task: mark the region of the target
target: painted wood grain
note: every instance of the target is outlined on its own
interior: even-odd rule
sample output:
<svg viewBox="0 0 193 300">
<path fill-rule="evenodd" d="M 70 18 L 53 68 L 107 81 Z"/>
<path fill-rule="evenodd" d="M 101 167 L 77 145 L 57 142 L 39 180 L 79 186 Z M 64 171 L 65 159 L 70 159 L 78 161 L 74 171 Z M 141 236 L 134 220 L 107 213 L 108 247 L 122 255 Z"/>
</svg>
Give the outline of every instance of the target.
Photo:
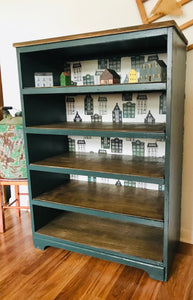
<svg viewBox="0 0 193 300">
<path fill-rule="evenodd" d="M 108 184 L 102 184 L 89 182 L 85 182 L 73 180 L 52 190 L 48 192 L 41 194 L 33 199 L 43 201 L 84 208 L 98 210 L 108 212 L 147 218 L 162 221 L 164 216 L 163 217 L 164 199 L 164 193 L 160 191 L 156 191 L 131 187 L 116 186 Z"/>
<path fill-rule="evenodd" d="M 81 214 L 68 212 L 70 213 L 63 213 L 37 231 L 38 234 L 54 237 L 60 239 L 85 245 L 92 247 L 116 252 L 161 262 L 163 253 L 163 230 L 159 228 L 130 223 L 92 216 Z"/>
</svg>

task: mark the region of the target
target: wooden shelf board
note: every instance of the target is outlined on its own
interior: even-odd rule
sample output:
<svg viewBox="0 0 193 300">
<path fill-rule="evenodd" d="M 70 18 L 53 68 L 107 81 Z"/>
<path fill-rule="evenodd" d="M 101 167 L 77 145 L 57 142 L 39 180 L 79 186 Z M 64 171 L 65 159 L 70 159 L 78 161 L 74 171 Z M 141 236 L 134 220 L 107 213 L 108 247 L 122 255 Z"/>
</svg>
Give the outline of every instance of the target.
<svg viewBox="0 0 193 300">
<path fill-rule="evenodd" d="M 99 93 L 116 93 L 131 91 L 155 91 L 166 90 L 166 82 L 149 82 L 145 83 L 124 84 L 104 85 L 99 85 L 77 86 L 70 86 L 60 87 L 62 86 L 46 87 L 37 88 L 33 87 L 27 87 L 22 90 L 23 95 L 40 94 L 78 94 Z"/>
<path fill-rule="evenodd" d="M 100 131 L 121 132 L 128 133 L 126 132 L 141 133 L 156 133 L 165 134 L 165 130 L 166 128 L 165 123 L 150 124 L 138 123 L 106 123 L 105 122 L 99 123 L 94 123 L 82 122 L 78 123 L 74 122 L 62 122 L 60 123 L 48 124 L 44 125 L 32 126 L 27 127 L 28 131 L 35 129 L 56 130 L 60 130 L 79 131 Z"/>
<path fill-rule="evenodd" d="M 130 156 L 126 155 L 106 154 L 84 153 L 63 153 L 63 154 L 47 158 L 43 160 L 35 162 L 30 164 L 32 166 L 62 168 L 72 170 L 89 171 L 93 172 L 93 176 L 97 176 L 97 172 L 104 173 L 127 175 L 144 177 L 151 178 L 164 179 L 164 159 L 162 158 L 138 157 Z"/>
<path fill-rule="evenodd" d="M 119 253 L 156 261 L 162 262 L 163 250 L 163 230 L 159 228 L 130 223 L 92 216 L 82 214 L 67 212 L 68 213 L 63 213 L 49 223 L 38 230 L 37 233 L 48 236 L 92 247 L 111 251 Z"/>
<path fill-rule="evenodd" d="M 164 215 L 164 192 L 159 191 L 130 187 L 118 186 L 107 184 L 71 180 L 71 181 L 64 184 L 48 192 L 46 192 L 32 199 L 35 200 L 61 204 L 63 205 L 95 210 L 126 215 L 150 219 L 159 221 L 163 221 Z"/>
</svg>

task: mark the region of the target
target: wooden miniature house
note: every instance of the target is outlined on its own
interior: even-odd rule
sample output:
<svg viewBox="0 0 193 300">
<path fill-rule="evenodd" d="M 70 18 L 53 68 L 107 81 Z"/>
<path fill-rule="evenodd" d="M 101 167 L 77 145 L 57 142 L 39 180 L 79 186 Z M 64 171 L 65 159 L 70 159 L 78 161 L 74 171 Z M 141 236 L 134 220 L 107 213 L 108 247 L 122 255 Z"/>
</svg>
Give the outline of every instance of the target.
<svg viewBox="0 0 193 300">
<path fill-rule="evenodd" d="M 110 69 L 107 69 L 101 74 L 100 79 L 100 84 L 104 85 L 113 84 L 119 84 L 120 82 L 120 77 L 114 70 Z"/>
<path fill-rule="evenodd" d="M 71 77 L 70 73 L 66 72 L 62 72 L 60 76 L 60 85 L 63 86 L 67 86 L 71 85 Z"/>
<path fill-rule="evenodd" d="M 137 75 L 137 71 L 133 69 L 131 69 L 130 73 L 129 71 L 128 82 L 131 83 L 137 83 L 138 81 Z"/>
<path fill-rule="evenodd" d="M 167 67 L 164 61 L 160 60 L 153 60 L 143 63 L 140 69 L 140 73 L 139 82 L 161 82 L 166 81 L 167 69 Z"/>
<path fill-rule="evenodd" d="M 53 73 L 47 72 L 45 73 L 36 73 L 34 74 L 35 82 L 35 87 L 50 87 L 54 86 L 53 79 Z"/>
</svg>

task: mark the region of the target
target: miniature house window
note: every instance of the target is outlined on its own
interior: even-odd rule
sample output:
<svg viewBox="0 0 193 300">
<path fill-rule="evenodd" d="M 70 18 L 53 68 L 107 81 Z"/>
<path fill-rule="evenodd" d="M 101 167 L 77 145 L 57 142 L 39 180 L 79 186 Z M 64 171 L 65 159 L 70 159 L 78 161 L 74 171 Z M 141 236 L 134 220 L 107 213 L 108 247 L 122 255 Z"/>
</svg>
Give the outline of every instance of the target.
<svg viewBox="0 0 193 300">
<path fill-rule="evenodd" d="M 69 115 L 73 115 L 75 111 L 75 99 L 72 97 L 67 97 L 66 101 L 67 113 Z"/>
<path fill-rule="evenodd" d="M 107 154 L 107 151 L 103 149 L 99 149 L 98 152 L 98 154 Z M 109 148 L 110 148 L 110 147 L 109 146 Z"/>
<path fill-rule="evenodd" d="M 147 95 L 145 94 L 138 94 L 137 99 L 137 113 L 140 114 L 145 114 L 147 110 L 146 111 L 147 105 Z"/>
<path fill-rule="evenodd" d="M 148 156 L 151 157 L 156 157 L 157 155 L 157 151 L 158 147 L 157 143 L 148 143 L 147 147 L 148 149 Z"/>
<path fill-rule="evenodd" d="M 102 122 L 102 116 L 99 115 L 99 114 L 95 114 L 91 116 L 91 122 Z"/>
<path fill-rule="evenodd" d="M 136 187 L 136 182 L 134 181 L 125 180 L 124 182 L 124 186 L 131 187 Z"/>
<path fill-rule="evenodd" d="M 144 123 L 149 124 L 155 124 L 155 119 L 151 113 L 150 111 L 149 111 L 144 121 Z"/>
<path fill-rule="evenodd" d="M 162 114 L 166 114 L 166 94 L 164 93 L 162 93 L 161 97 L 160 95 L 159 108 L 159 113 Z"/>
<path fill-rule="evenodd" d="M 73 66 L 74 77 L 74 81 L 78 81 L 77 82 L 82 80 L 81 75 L 81 63 L 74 63 Z"/>
<path fill-rule="evenodd" d="M 93 76 L 89 74 L 88 74 L 84 76 L 83 77 L 83 85 L 94 85 L 94 76 Z"/>
<path fill-rule="evenodd" d="M 145 146 L 144 142 L 139 141 L 141 140 L 137 140 L 134 142 L 132 142 L 132 155 L 135 156 L 140 156 L 144 157 L 145 150 Z"/>
<path fill-rule="evenodd" d="M 107 114 L 107 97 L 103 97 L 101 95 L 98 99 L 99 107 L 99 113 L 100 115 L 104 115 Z"/>
<path fill-rule="evenodd" d="M 120 139 L 118 138 L 114 138 L 116 139 L 112 139 L 111 142 L 111 152 L 114 153 L 122 153 L 123 145 L 123 141 Z"/>
<path fill-rule="evenodd" d="M 84 107 L 85 115 L 93 115 L 93 99 L 89 94 L 87 95 L 86 96 L 84 100 Z"/>
<path fill-rule="evenodd" d="M 101 148 L 106 149 L 110 149 L 110 138 L 108 137 L 101 137 Z"/>
<path fill-rule="evenodd" d="M 158 185 L 158 190 L 160 191 L 164 191 L 165 190 L 165 186 L 161 184 Z"/>
<path fill-rule="evenodd" d="M 125 92 L 123 93 L 122 94 L 122 101 L 132 101 L 132 92 Z"/>
<path fill-rule="evenodd" d="M 88 176 L 88 181 L 91 182 L 96 182 L 96 177 L 92 176 Z"/>
<path fill-rule="evenodd" d="M 122 112 L 119 107 L 117 102 L 116 104 L 113 111 L 112 112 L 112 119 L 113 123 L 121 123 L 122 121 Z"/>
<path fill-rule="evenodd" d="M 77 143 L 78 147 L 78 151 L 80 152 L 84 152 L 86 148 L 86 144 L 85 140 L 78 140 Z"/>
<path fill-rule="evenodd" d="M 135 118 L 135 103 L 127 102 L 128 103 L 124 103 L 123 106 L 123 118 Z"/>
<path fill-rule="evenodd" d="M 121 58 L 113 57 L 109 59 L 109 68 L 116 71 L 117 72 L 121 72 Z"/>
<path fill-rule="evenodd" d="M 103 58 L 102 59 L 98 59 L 98 69 L 106 69 L 108 66 L 108 60 Z"/>
<path fill-rule="evenodd" d="M 75 144 L 75 140 L 71 138 L 68 138 L 69 152 L 75 152 L 76 150 Z"/>
</svg>

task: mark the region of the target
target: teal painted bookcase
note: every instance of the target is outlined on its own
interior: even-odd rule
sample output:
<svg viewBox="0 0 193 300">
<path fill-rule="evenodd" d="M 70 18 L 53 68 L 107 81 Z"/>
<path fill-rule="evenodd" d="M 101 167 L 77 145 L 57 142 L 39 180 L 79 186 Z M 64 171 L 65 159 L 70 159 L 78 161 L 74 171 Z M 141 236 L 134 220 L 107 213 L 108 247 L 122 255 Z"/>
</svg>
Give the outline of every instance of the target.
<svg viewBox="0 0 193 300">
<path fill-rule="evenodd" d="M 167 280 L 179 239 L 180 229 L 180 208 L 183 141 L 184 90 L 187 41 L 174 21 L 160 23 L 50 39 L 14 44 L 17 49 L 19 75 L 24 124 L 23 123 L 30 196 L 32 226 L 34 246 L 41 249 L 51 246 L 73 251 L 145 270 L 151 278 L 163 281 Z M 86 121 L 76 122 L 68 121 L 66 105 L 77 106 L 77 100 L 66 101 L 67 97 L 74 98 L 88 95 L 100 97 L 112 96 L 137 94 L 139 93 L 151 95 L 158 93 L 166 95 L 166 108 L 165 121 L 152 124 L 142 122 L 132 122 L 134 116 L 122 123 L 122 105 L 120 109 L 118 122 L 91 122 Z M 111 67 L 120 72 L 121 64 L 121 57 L 145 56 L 157 53 L 164 54 L 166 58 L 167 78 L 165 82 L 131 83 L 124 83 L 111 85 L 76 85 L 60 87 L 60 75 L 64 70 L 64 65 L 71 64 L 72 80 L 83 77 L 83 61 L 94 61 L 103 62 L 104 68 Z M 144 146 L 141 156 L 146 151 L 144 139 L 155 139 L 153 143 L 149 141 L 148 146 L 156 150 L 160 141 L 164 142 L 164 156 L 160 157 L 121 155 L 105 152 L 114 149 L 111 138 L 117 143 L 124 138 L 134 144 Z M 75 152 L 76 143 L 72 136 L 89 137 L 102 137 L 102 150 L 98 152 Z M 53 72 L 54 87 L 35 88 L 34 77 L 35 72 Z M 148 189 L 137 186 L 135 182 L 157 185 L 159 189 Z M 98 181 L 98 177 L 117 181 L 114 185 Z M 91 76 L 102 74 L 101 70 L 89 70 Z M 88 181 L 74 180 L 78 176 L 87 176 Z M 84 112 L 84 104 L 82 111 L 74 110 L 74 118 L 77 111 L 82 118 Z M 106 114 L 109 102 L 105 97 L 104 110 Z M 80 139 L 79 146 L 85 148 L 85 142 Z M 129 110 L 132 105 L 127 104 L 123 108 Z M 93 100 L 93 114 L 97 113 Z M 124 147 L 122 140 L 118 151 Z M 105 148 L 105 140 L 109 146 Z M 143 119 L 147 116 L 148 109 Z"/>
</svg>

